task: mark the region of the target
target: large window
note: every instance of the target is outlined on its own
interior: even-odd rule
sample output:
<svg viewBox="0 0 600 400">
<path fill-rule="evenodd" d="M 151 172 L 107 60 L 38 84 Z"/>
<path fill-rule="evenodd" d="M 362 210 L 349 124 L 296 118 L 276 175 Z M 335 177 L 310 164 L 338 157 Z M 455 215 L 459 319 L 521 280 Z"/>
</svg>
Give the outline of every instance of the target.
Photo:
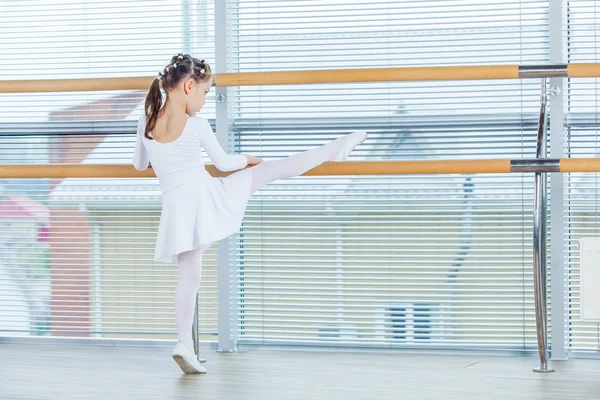
<svg viewBox="0 0 600 400">
<path fill-rule="evenodd" d="M 458 176 L 394 176 L 388 177 L 300 178 L 276 183 L 259 192 L 251 203 L 237 250 L 241 345 L 280 343 L 401 347 L 405 346 L 534 349 L 536 344 L 531 272 L 532 175 Z M 229 90 L 235 101 L 234 127 L 240 151 L 278 158 L 304 150 L 356 129 L 368 130 L 370 139 L 353 153 L 350 160 L 376 160 L 534 157 L 540 81 L 477 81 L 245 87 Z M 228 72 L 317 69 L 356 69 L 411 66 L 484 64 L 541 64 L 549 61 L 548 1 L 386 1 L 248 1 L 230 1 L 230 11 L 238 34 L 230 43 L 232 59 Z"/>
<path fill-rule="evenodd" d="M 597 173 L 566 175 L 565 217 L 568 229 L 565 244 L 568 262 L 569 289 L 568 293 L 569 317 L 569 349 L 573 351 L 598 352 L 600 348 L 600 326 L 596 323 L 580 321 L 579 241 L 580 237 L 600 235 L 599 201 L 600 197 L 599 185 L 600 181 Z M 567 126 L 565 133 L 566 153 L 571 157 L 596 157 L 600 154 L 598 101 L 600 101 L 598 79 L 578 79 L 568 81 Z M 568 10 L 568 62 L 597 63 L 600 59 L 600 42 L 598 36 L 598 24 L 600 20 L 600 4 L 596 1 L 570 0 Z"/>
<path fill-rule="evenodd" d="M 172 306 L 177 274 L 176 267 L 151 262 L 161 203 L 160 192 L 156 180 L 70 179 L 0 180 L 0 335 L 79 336 L 97 338 L 174 338 L 175 324 Z M 100 78 L 156 75 L 174 55 L 180 52 L 192 53 L 214 65 L 214 6 L 212 1 L 27 1 L 16 6 L 10 2 L 0 2 L 0 80 Z M 142 115 L 145 91 L 0 94 L 0 162 L 15 164 L 78 163 L 130 163 L 137 118 Z M 214 249 L 205 257 L 204 280 L 200 296 L 200 331 L 203 340 L 214 340 L 216 333 L 216 263 Z M 204 114 L 214 119 L 214 101 L 209 97 Z"/>
<path fill-rule="evenodd" d="M 250 202 L 242 230 L 231 242 L 230 251 L 219 255 L 234 273 L 235 333 L 240 346 L 271 344 L 477 349 L 536 350 L 532 273 L 532 229 L 533 179 L 532 174 L 492 175 L 308 177 L 278 181 L 257 193 Z M 216 1 L 30 1 L 16 8 L 0 2 L 0 64 L 0 80 L 154 76 L 178 51 L 192 53 L 227 72 L 336 69 L 447 65 L 549 64 L 552 44 L 549 0 L 392 1 L 336 0 L 226 0 L 226 13 Z M 0 180 L 0 334 L 172 339 L 175 329 L 172 299 L 177 277 L 175 267 L 151 262 L 162 197 L 156 180 L 77 179 L 5 180 Z M 534 158 L 540 80 L 520 80 L 256 86 L 228 89 L 225 103 L 209 97 L 204 113 L 220 136 L 228 135 L 235 151 L 275 159 L 308 149 L 356 129 L 368 130 L 370 138 L 351 155 L 351 160 Z M 142 114 L 145 91 L 0 94 L 0 163 L 130 163 L 136 119 Z M 565 177 L 565 219 L 569 274 L 570 350 L 597 351 L 598 325 L 579 322 L 577 238 L 598 234 L 597 174 L 573 174 Z M 566 157 L 596 156 L 598 145 L 598 81 L 570 80 L 564 98 L 566 120 L 564 147 Z M 568 62 L 597 62 L 597 1 L 573 0 L 567 2 L 563 29 Z M 214 341 L 217 335 L 216 248 L 211 249 L 206 257 L 200 299 L 200 332 L 203 340 Z M 216 59 L 228 61 L 226 66 L 216 66 Z"/>
</svg>

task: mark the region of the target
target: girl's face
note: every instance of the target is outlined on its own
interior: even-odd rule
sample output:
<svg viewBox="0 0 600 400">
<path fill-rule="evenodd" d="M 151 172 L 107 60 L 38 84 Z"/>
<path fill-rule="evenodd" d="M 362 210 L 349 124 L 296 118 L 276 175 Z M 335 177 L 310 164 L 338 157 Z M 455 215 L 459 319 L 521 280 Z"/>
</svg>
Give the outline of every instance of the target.
<svg viewBox="0 0 600 400">
<path fill-rule="evenodd" d="M 189 79 L 184 82 L 184 92 L 186 96 L 186 114 L 193 116 L 202 109 L 206 102 L 206 96 L 210 90 L 212 83 L 212 79 L 208 79 L 207 81 L 203 82 L 197 82 L 192 79 Z"/>
</svg>

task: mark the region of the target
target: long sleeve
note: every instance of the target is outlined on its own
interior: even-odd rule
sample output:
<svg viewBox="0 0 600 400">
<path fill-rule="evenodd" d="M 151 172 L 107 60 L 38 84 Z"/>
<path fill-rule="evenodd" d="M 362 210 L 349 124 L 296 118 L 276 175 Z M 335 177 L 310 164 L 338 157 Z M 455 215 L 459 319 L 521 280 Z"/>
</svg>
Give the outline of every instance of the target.
<svg viewBox="0 0 600 400">
<path fill-rule="evenodd" d="M 206 151 L 209 157 L 218 170 L 225 172 L 238 170 L 247 166 L 248 162 L 244 155 L 227 155 L 217 140 L 215 135 L 210 125 L 206 119 L 202 118 L 197 118 L 201 121 L 200 124 L 199 136 L 203 147 Z"/>
<path fill-rule="evenodd" d="M 147 169 L 149 165 L 149 156 L 142 139 L 144 134 L 143 129 L 144 127 L 143 118 L 141 118 L 138 123 L 137 129 L 135 146 L 133 158 L 133 164 L 136 169 L 141 171 Z"/>
</svg>

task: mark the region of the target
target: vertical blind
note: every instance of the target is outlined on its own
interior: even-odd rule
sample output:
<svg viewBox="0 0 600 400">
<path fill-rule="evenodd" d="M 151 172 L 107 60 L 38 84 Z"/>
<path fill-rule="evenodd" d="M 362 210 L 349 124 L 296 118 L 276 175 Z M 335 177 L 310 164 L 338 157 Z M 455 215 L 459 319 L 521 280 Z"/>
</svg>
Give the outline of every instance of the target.
<svg viewBox="0 0 600 400">
<path fill-rule="evenodd" d="M 0 335 L 69 336 L 96 338 L 162 339 L 175 337 L 173 298 L 177 280 L 177 267 L 152 262 L 155 238 L 161 206 L 160 190 L 155 179 L 0 179 Z M 101 78 L 156 75 L 179 52 L 190 53 L 214 65 L 214 5 L 212 1 L 60 1 L 0 2 L 0 80 L 83 78 Z M 0 164 L 82 163 L 87 164 L 130 164 L 137 119 L 142 115 L 145 90 L 103 92 L 0 94 Z M 200 298 L 200 331 L 202 340 L 214 340 L 217 333 L 216 308 L 216 258 L 214 248 L 206 256 Z M 214 120 L 214 98 L 209 98 L 203 115 Z"/>
<path fill-rule="evenodd" d="M 295 178 L 271 184 L 252 198 L 235 254 L 238 263 L 239 346 L 278 344 L 376 347 L 483 348 L 527 350 L 535 349 L 535 324 L 532 290 L 532 175 L 455 175 L 451 176 L 416 176 Z M 229 98 L 234 100 L 234 128 L 239 151 L 276 159 L 316 146 L 356 129 L 369 131 L 369 139 L 352 153 L 350 160 L 456 159 L 479 158 L 535 158 L 535 136 L 540 94 L 540 80 L 490 81 L 297 85 L 231 88 Z M 230 18 L 235 29 L 229 50 L 232 57 L 228 72 L 447 65 L 526 64 L 548 63 L 549 53 L 548 2 L 532 0 L 494 1 L 259 1 L 229 1 Z"/>
<path fill-rule="evenodd" d="M 600 351 L 600 326 L 593 322 L 581 322 L 580 317 L 579 244 L 578 240 L 583 237 L 600 235 L 599 199 L 600 193 L 599 189 L 600 181 L 597 173 L 566 175 L 565 194 L 565 205 L 566 236 L 565 249 L 567 253 L 569 283 L 568 287 L 569 323 L 569 350 L 576 352 Z M 598 127 L 599 121 L 598 104 L 600 100 L 598 79 L 584 79 L 568 80 L 567 128 L 565 132 L 566 153 L 571 157 L 598 157 L 600 148 Z M 598 25 L 600 21 L 600 6 L 597 1 L 569 0 L 568 5 L 568 28 L 565 32 L 568 45 L 568 61 L 597 63 L 600 59 L 600 41 L 598 37 Z"/>
</svg>

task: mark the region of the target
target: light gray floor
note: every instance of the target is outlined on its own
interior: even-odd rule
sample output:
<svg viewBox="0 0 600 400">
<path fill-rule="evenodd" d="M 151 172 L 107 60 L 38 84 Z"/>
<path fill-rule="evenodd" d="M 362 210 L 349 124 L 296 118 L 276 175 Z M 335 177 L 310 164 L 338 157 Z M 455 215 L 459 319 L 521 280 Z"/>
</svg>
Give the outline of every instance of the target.
<svg viewBox="0 0 600 400">
<path fill-rule="evenodd" d="M 0 399 L 129 399 L 225 399 L 229 400 L 254 399 L 445 399 L 600 399 L 600 360 L 575 359 L 551 363 L 558 371 L 551 374 L 538 374 L 531 371 L 538 363 L 536 358 L 509 357 L 416 355 L 271 351 L 256 351 L 221 354 L 206 349 L 208 375 L 183 375 L 172 359 L 168 348 L 139 348 L 44 345 L 1 344 L 0 349 Z"/>
</svg>

